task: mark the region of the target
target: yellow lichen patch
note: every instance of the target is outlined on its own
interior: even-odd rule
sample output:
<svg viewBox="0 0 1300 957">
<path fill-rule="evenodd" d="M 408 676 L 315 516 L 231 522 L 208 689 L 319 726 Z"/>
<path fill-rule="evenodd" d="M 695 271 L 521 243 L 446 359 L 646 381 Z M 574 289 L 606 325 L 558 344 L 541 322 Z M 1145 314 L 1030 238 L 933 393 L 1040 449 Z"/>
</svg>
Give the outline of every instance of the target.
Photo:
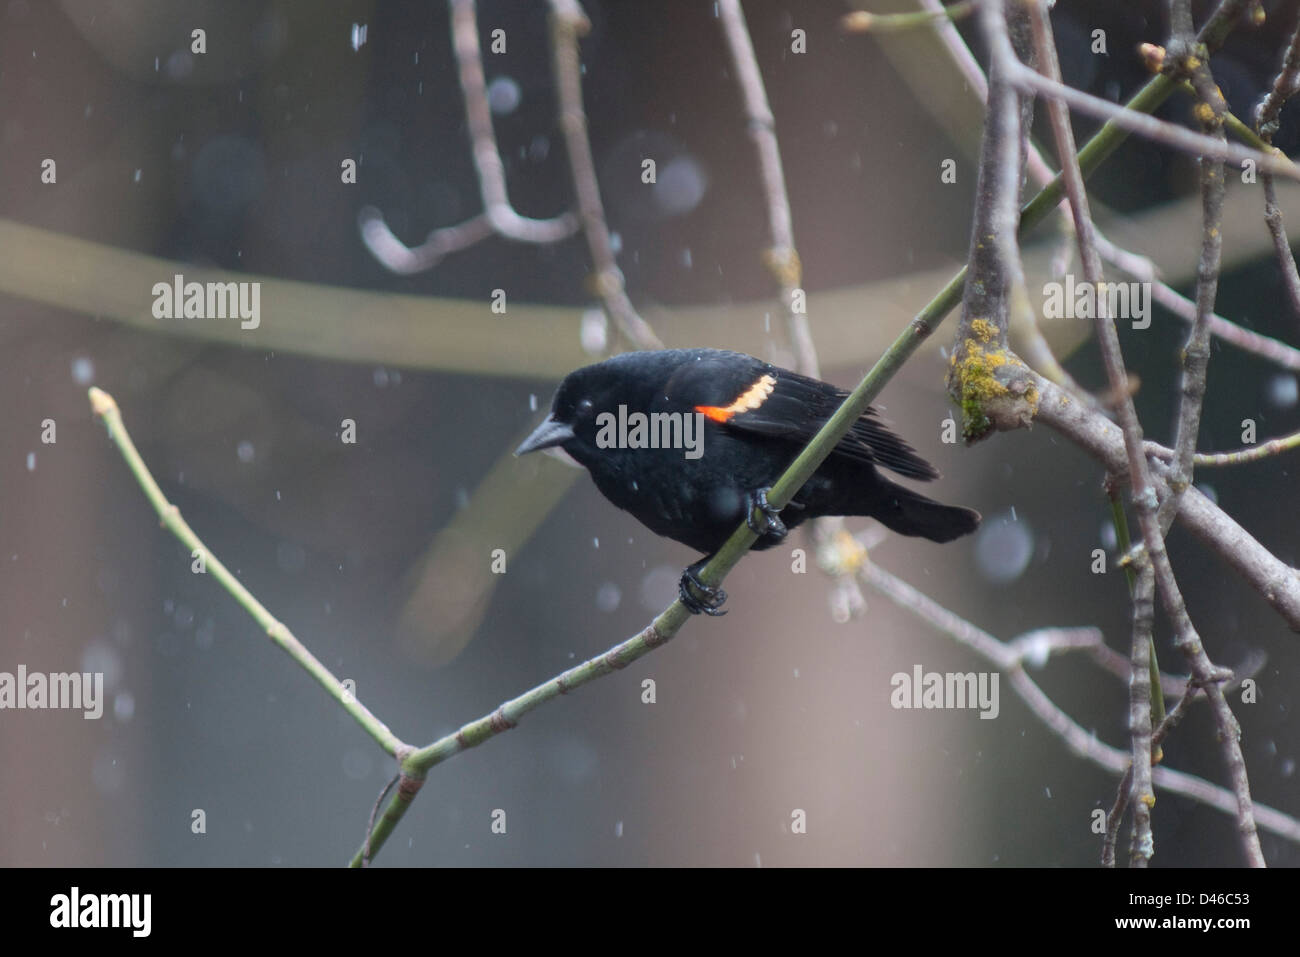
<svg viewBox="0 0 1300 957">
<path fill-rule="evenodd" d="M 982 343 L 988 343 L 993 341 L 997 337 L 998 331 L 997 326 L 989 320 L 980 318 L 972 320 L 970 326 L 972 333 L 977 340 Z"/>
<path fill-rule="evenodd" d="M 995 427 L 1006 428 L 1016 427 L 1015 422 L 1025 425 L 1038 412 L 1039 394 L 1031 381 L 1023 392 L 1016 392 L 1004 385 L 994 371 L 1008 364 L 1024 368 L 1024 362 L 1004 347 L 987 350 L 973 340 L 967 340 L 961 350 L 952 356 L 950 380 L 957 382 L 963 416 L 963 436 L 969 441 L 978 440 Z M 993 325 L 984 320 L 976 320 L 971 324 L 976 336 L 983 334 L 974 327 L 982 322 L 986 331 Z"/>
</svg>

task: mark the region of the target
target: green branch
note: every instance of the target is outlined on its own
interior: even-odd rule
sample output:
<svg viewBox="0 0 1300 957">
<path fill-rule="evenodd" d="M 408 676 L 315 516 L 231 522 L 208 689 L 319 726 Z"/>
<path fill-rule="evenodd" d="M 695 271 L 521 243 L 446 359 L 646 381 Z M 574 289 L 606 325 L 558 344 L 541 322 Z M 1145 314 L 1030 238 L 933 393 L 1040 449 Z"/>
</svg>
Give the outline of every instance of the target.
<svg viewBox="0 0 1300 957">
<path fill-rule="evenodd" d="M 196 563 L 201 560 L 204 572 L 213 576 L 253 618 L 273 641 L 302 667 L 390 754 L 395 756 L 410 749 L 347 690 L 335 676 L 279 621 L 265 608 L 203 543 L 185 521 L 176 506 L 168 502 L 140 455 L 122 421 L 119 408 L 111 395 L 93 386 L 88 392 L 93 412 L 104 422 L 110 438 L 115 444 L 165 527 L 188 548 Z"/>
<path fill-rule="evenodd" d="M 503 732 L 514 728 L 524 715 L 550 700 L 624 667 L 670 640 L 691 615 L 676 602 L 637 635 L 504 703 L 490 714 L 466 724 L 456 731 L 404 757 L 400 764 L 405 790 L 400 787 L 371 831 L 368 841 L 359 848 L 350 863 L 351 867 L 360 867 L 381 848 L 408 808 L 415 792 L 430 768 Z"/>
</svg>

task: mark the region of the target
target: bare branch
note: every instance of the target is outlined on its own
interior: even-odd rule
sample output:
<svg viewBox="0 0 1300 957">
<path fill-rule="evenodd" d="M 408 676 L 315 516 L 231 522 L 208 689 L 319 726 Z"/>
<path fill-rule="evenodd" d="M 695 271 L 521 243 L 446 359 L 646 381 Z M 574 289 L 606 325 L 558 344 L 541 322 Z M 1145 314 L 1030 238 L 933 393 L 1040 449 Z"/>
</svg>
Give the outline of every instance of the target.
<svg viewBox="0 0 1300 957">
<path fill-rule="evenodd" d="M 617 265 L 600 195 L 583 106 L 578 39 L 590 30 L 590 23 L 576 0 L 551 0 L 551 24 L 553 60 L 560 125 L 564 135 L 581 221 L 593 262 L 595 287 L 607 313 L 630 344 L 641 349 L 662 348 L 662 344 L 652 329 L 638 313 L 627 295 L 623 274 Z"/>
<path fill-rule="evenodd" d="M 1239 727 L 1219 688 L 1211 685 L 1218 673 L 1209 660 L 1187 612 L 1166 551 L 1158 513 L 1159 502 L 1146 458 L 1142 431 L 1132 399 L 1115 326 L 1104 307 L 1097 310 L 1094 327 L 1111 391 L 1115 399 L 1125 446 L 1129 479 L 1147 558 L 1151 565 L 1161 600 L 1176 629 L 1175 644 L 1188 660 L 1193 674 L 1206 687 L 1212 703 L 1221 745 L 1236 796 L 1238 826 L 1246 859 L 1252 866 L 1263 866 L 1244 761 L 1239 744 Z M 1072 139 L 1059 107 L 1054 104 L 1054 128 L 1061 142 L 1063 173 L 1068 188 L 1086 277 L 1093 284 L 1101 281 L 1100 259 L 1093 242 L 1084 191 Z M 1034 73 L 1032 82 L 1022 81 L 1022 88 L 1040 91 L 1073 105 L 1079 101 L 1071 96 L 1061 96 L 1062 84 Z M 1033 71 L 1008 69 L 1012 75 Z M 1200 137 L 1208 143 L 1218 142 L 1208 137 Z"/>
<path fill-rule="evenodd" d="M 962 435 L 969 444 L 986 437 L 994 431 L 1026 427 L 1032 419 L 1036 400 L 1027 368 L 1008 347 L 1007 333 L 1012 309 L 1023 316 L 1031 313 L 1017 238 L 1020 216 L 1019 197 L 1032 104 L 1006 81 L 1011 69 L 1020 65 L 1004 19 L 1002 0 L 985 0 L 980 7 L 981 27 L 991 50 L 989 92 L 962 309 L 948 375 L 948 393 L 962 410 Z M 1015 6 L 1015 30 L 1018 42 L 1025 45 L 1027 33 L 1023 10 Z"/>
<path fill-rule="evenodd" d="M 1133 835 L 1130 856 L 1131 867 L 1145 868 L 1154 853 L 1154 841 L 1151 825 L 1151 809 L 1155 802 L 1152 780 L 1152 724 L 1150 671 L 1154 614 L 1154 576 L 1150 562 L 1142 562 L 1138 567 L 1132 602 L 1133 616 L 1131 655 L 1129 726 L 1130 737 L 1131 789 L 1134 811 Z"/>
<path fill-rule="evenodd" d="M 1057 706 L 1025 672 L 1023 657 L 998 639 L 940 605 L 912 586 L 872 562 L 862 567 L 861 575 L 864 581 L 900 606 L 987 660 L 1006 674 L 1010 686 L 1031 711 L 1077 755 L 1118 776 L 1123 775 L 1129 767 L 1129 754 L 1100 741 L 1095 734 L 1083 728 Z M 1161 789 L 1187 797 L 1230 814 L 1236 814 L 1237 804 L 1234 793 L 1197 777 L 1165 767 L 1155 767 L 1152 781 Z M 1255 808 L 1260 826 L 1289 840 L 1300 842 L 1300 820 L 1262 805 Z"/>
<path fill-rule="evenodd" d="M 1094 240 L 1103 259 L 1138 280 L 1151 285 L 1154 301 L 1188 323 L 1195 322 L 1196 305 L 1163 281 L 1149 258 L 1119 247 L 1107 238 L 1093 223 Z M 1240 349 L 1257 355 L 1285 368 L 1300 371 L 1300 351 L 1274 339 L 1243 328 L 1212 312 L 1209 318 L 1210 330 L 1214 336 Z M 984 73 L 952 23 L 945 18 L 935 20 L 934 29 L 964 79 L 982 101 L 987 101 L 987 83 Z M 1029 344 L 1025 357 L 1033 367 L 1052 381 L 1081 392 L 1051 352 L 1035 321 L 1028 329 Z M 1056 175 L 1031 141 L 1028 152 L 1027 171 L 1040 186 L 1046 186 Z M 938 0 L 918 0 L 922 7 L 933 14 L 941 15 L 944 8 Z M 1222 8 L 1215 16 L 1222 22 L 1229 22 L 1235 14 Z M 1068 203 L 1063 200 L 1059 210 L 1074 224 Z M 1246 136 L 1243 127 L 1234 125 L 1234 129 Z M 1225 117 L 1230 123 L 1235 119 L 1229 112 Z"/>
<path fill-rule="evenodd" d="M 1187 323 L 1196 321 L 1196 305 L 1161 280 L 1155 267 L 1149 258 L 1118 247 L 1098 233 L 1095 240 L 1103 256 L 1110 262 L 1137 280 L 1151 283 L 1153 300 Z M 1242 350 L 1259 356 L 1281 367 L 1300 372 L 1300 351 L 1277 340 L 1254 332 L 1229 321 L 1216 313 L 1209 315 L 1209 329 L 1214 336 Z"/>
<path fill-rule="evenodd" d="M 1154 580 L 1150 563 L 1144 560 L 1139 565 L 1133 589 L 1133 618 L 1129 681 L 1131 782 L 1135 809 L 1131 861 L 1134 866 L 1144 867 L 1154 852 L 1150 812 L 1152 803 L 1150 735 L 1151 729 L 1151 642 L 1154 613 Z M 1058 155 L 1062 158 L 1062 174 L 1075 228 L 1075 234 L 1086 280 L 1098 289 L 1103 280 L 1100 256 L 1095 245 L 1095 234 L 1067 108 L 1058 100 L 1047 100 L 1047 107 Z M 1029 10 L 1042 71 L 1050 80 L 1059 80 L 1060 72 L 1050 23 L 1045 9 L 1035 2 Z M 1104 299 L 1098 298 L 1098 322 L 1112 327 Z M 1113 860 L 1112 830 L 1108 827 L 1106 847 L 1103 858 Z M 1112 812 L 1117 831 L 1119 815 Z M 1116 399 L 1126 401 L 1129 397 L 1125 395 Z"/>
<path fill-rule="evenodd" d="M 1259 106 L 1256 117 L 1256 130 L 1264 141 L 1270 145 L 1279 124 L 1280 111 L 1287 100 L 1300 89 L 1300 23 L 1290 39 L 1281 69 L 1275 78 L 1272 89 Z M 1264 173 L 1262 179 L 1265 195 L 1265 222 L 1272 238 L 1280 271 L 1294 314 L 1300 317 L 1300 275 L 1287 237 L 1272 175 Z"/>
<path fill-rule="evenodd" d="M 764 255 L 765 262 L 780 287 L 780 296 L 785 315 L 787 333 L 795 354 L 797 370 L 806 376 L 819 377 L 819 365 L 806 314 L 796 307 L 795 299 L 802 283 L 802 266 L 794 241 L 792 221 L 774 119 L 739 0 L 718 0 L 719 16 L 742 96 L 749 135 L 757 154 L 766 202 L 771 243 Z"/>
<path fill-rule="evenodd" d="M 1133 767 L 1131 763 L 1117 789 L 1116 799 L 1107 817 L 1107 830 L 1103 843 L 1102 866 L 1115 867 L 1115 849 L 1119 827 L 1133 791 Z M 1165 717 L 1150 737 L 1150 760 L 1157 761 L 1162 759 L 1161 745 L 1164 739 L 1177 725 L 1189 710 L 1190 705 L 1200 698 L 1200 687 L 1189 684 L 1175 706 Z M 1235 811 L 1235 801 L 1229 792 L 1223 791 L 1222 795 L 1225 799 L 1224 812 L 1231 814 Z M 1261 824 L 1265 816 L 1265 809 L 1257 804 L 1256 809 Z M 1162 769 L 1154 768 L 1157 776 Z"/>
<path fill-rule="evenodd" d="M 555 242 L 575 233 L 578 224 L 570 213 L 547 221 L 520 216 L 510 203 L 504 175 L 504 165 L 499 152 L 493 128 L 480 49 L 475 0 L 450 0 L 453 47 L 466 109 L 474 163 L 478 176 L 484 210 L 494 230 L 506 238 L 533 243 Z"/>
<path fill-rule="evenodd" d="M 1281 153 L 1267 154 L 1244 146 L 1215 139 L 1074 89 L 1063 84 L 1049 80 L 1020 63 L 1009 71 L 1009 81 L 1022 91 L 1060 100 L 1072 109 L 1112 122 L 1119 127 L 1163 145 L 1186 153 L 1237 166 L 1249 161 L 1261 171 L 1300 181 L 1300 169 Z"/>
<path fill-rule="evenodd" d="M 1161 600 L 1175 630 L 1175 644 L 1188 660 L 1194 677 L 1206 688 L 1219 730 L 1220 742 L 1236 796 L 1239 833 L 1247 862 L 1253 866 L 1263 865 L 1239 739 L 1239 727 L 1216 682 L 1222 674 L 1209 662 L 1187 612 L 1172 571 L 1156 517 L 1158 485 L 1147 462 L 1140 426 L 1127 389 L 1127 380 L 1113 323 L 1098 321 L 1096 326 L 1113 392 L 1120 398 L 1118 409 L 1124 445 L 1123 461 L 1115 462 L 1112 449 L 1107 464 L 1113 471 L 1128 473 L 1147 555 L 1152 563 Z M 1061 392 L 1050 383 L 1041 379 L 1042 399 L 1039 416 L 1065 432 L 1085 448 L 1095 444 L 1098 435 L 1116 427 L 1105 420 L 1088 422 L 1082 429 L 1063 428 L 1067 423 L 1078 424 L 1078 414 L 1061 409 Z M 1292 570 L 1286 569 L 1291 600 L 1297 604 L 1289 612 L 1300 612 L 1300 582 Z M 1190 488 L 1185 494 L 1184 511 L 1200 510 L 1200 495 Z M 1260 547 L 1254 559 L 1274 565 L 1282 564 Z M 1277 608 L 1279 596 L 1272 582 L 1261 589 Z M 1223 513 L 1215 531 L 1221 536 L 1229 530 L 1230 519 Z M 1203 516 L 1182 515 L 1194 529 Z M 1224 555 L 1240 569 L 1240 557 L 1228 550 Z M 1072 402 L 1075 410 L 1085 416 L 1093 415 Z M 1225 538 L 1216 540 L 1216 548 L 1225 549 Z M 1240 534 L 1257 546 L 1242 529 Z"/>
<path fill-rule="evenodd" d="M 1180 522 L 1237 571 L 1273 608 L 1293 631 L 1300 632 L 1300 572 L 1276 558 L 1233 519 L 1193 487 L 1187 491 L 1179 517 Z M 1120 478 L 1128 477 L 1129 467 L 1122 434 L 1118 426 L 1105 417 L 1081 406 L 1074 397 L 1041 377 L 1038 385 L 1041 395 L 1038 419 L 1064 435 Z M 1153 457 L 1155 492 L 1162 497 L 1170 493 L 1163 479 L 1163 461 L 1172 455 L 1171 450 L 1146 442 L 1147 453 Z"/>
<path fill-rule="evenodd" d="M 792 217 L 774 119 L 745 18 L 739 0 L 718 0 L 719 17 L 742 98 L 749 137 L 754 146 L 761 177 L 769 227 L 770 245 L 763 253 L 763 261 L 778 285 L 779 300 L 784 314 L 786 334 L 794 355 L 794 367 L 802 374 L 815 378 L 820 376 L 820 366 L 806 311 L 806 298 L 802 289 L 802 263 L 795 244 Z M 814 520 L 810 532 L 817 555 L 830 563 L 836 555 L 848 570 L 853 568 L 852 555 L 860 562 L 865 552 L 852 549 L 852 540 L 838 517 L 825 517 Z M 865 601 L 851 569 L 834 575 L 830 599 L 834 617 L 843 621 L 865 610 Z"/>
<path fill-rule="evenodd" d="M 165 527 L 202 563 L 204 570 L 241 605 L 268 637 L 317 682 L 386 752 L 400 760 L 412 748 L 399 738 L 346 688 L 293 634 L 287 626 L 276 618 L 210 550 L 183 518 L 178 507 L 168 501 L 140 454 L 123 422 L 118 404 L 110 394 L 96 387 L 90 387 L 88 394 L 93 413 L 103 422 L 111 439 Z"/>
<path fill-rule="evenodd" d="M 579 220 L 569 212 L 545 221 L 520 216 L 510 204 L 503 166 L 493 128 L 480 49 L 474 0 L 450 0 L 452 39 L 469 127 L 473 160 L 479 183 L 484 212 L 460 224 L 432 231 L 421 246 L 409 248 L 385 224 L 381 211 L 369 206 L 360 211 L 358 219 L 362 239 L 376 260 L 395 273 L 407 275 L 430 269 L 448 254 L 459 251 L 495 235 L 522 242 L 545 244 L 560 241 L 573 235 L 579 228 Z"/>
<path fill-rule="evenodd" d="M 1193 463 L 1206 387 L 1210 340 L 1209 317 L 1213 314 L 1222 256 L 1222 215 L 1226 173 L 1222 164 L 1202 155 L 1200 162 L 1202 209 L 1202 240 L 1197 269 L 1196 316 L 1182 353 L 1181 394 L 1174 438 L 1175 455 L 1171 485 L 1173 493 L 1159 508 L 1159 521 L 1162 534 L 1167 531 L 1177 514 L 1184 493 L 1192 479 Z M 1200 102 L 1196 111 L 1204 133 L 1226 144 L 1222 121 L 1228 107 L 1213 78 L 1204 49 L 1198 46 L 1194 37 L 1189 0 L 1173 0 L 1171 21 L 1178 26 L 1170 42 L 1168 58 L 1175 68 L 1189 75 Z"/>
<path fill-rule="evenodd" d="M 1216 453 L 1198 453 L 1194 459 L 1196 466 L 1224 466 L 1251 463 L 1287 451 L 1300 448 L 1300 431 L 1287 436 L 1267 441 L 1263 443 L 1230 452 Z"/>
<path fill-rule="evenodd" d="M 372 206 L 365 206 L 358 212 L 358 223 L 363 241 L 374 257 L 390 271 L 403 275 L 409 275 L 425 271 L 435 266 L 447 255 L 470 247 L 495 234 L 488 215 L 482 213 L 458 225 L 437 229 L 430 233 L 425 243 L 413 248 L 405 245 L 384 221 L 381 211 Z"/>
</svg>

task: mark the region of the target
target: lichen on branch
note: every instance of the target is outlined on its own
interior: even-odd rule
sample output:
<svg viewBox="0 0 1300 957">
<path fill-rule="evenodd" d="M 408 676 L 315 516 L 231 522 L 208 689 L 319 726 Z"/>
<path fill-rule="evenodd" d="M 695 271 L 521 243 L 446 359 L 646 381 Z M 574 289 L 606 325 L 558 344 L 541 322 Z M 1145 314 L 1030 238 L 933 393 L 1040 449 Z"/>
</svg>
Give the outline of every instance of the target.
<svg viewBox="0 0 1300 957">
<path fill-rule="evenodd" d="M 973 318 L 969 324 L 970 335 L 962 340 L 950 360 L 949 387 L 962 411 L 963 438 L 970 444 L 994 432 L 1029 427 L 1038 407 L 1038 392 L 1029 368 L 1006 344 L 996 324 L 984 318 Z"/>
<path fill-rule="evenodd" d="M 1037 408 L 1037 393 L 1030 371 L 1008 346 L 1007 333 L 1011 311 L 1030 311 L 1017 237 L 1020 216 L 1019 197 L 1025 169 L 1027 134 L 1032 118 L 1032 98 L 1017 91 L 1006 78 L 1012 62 L 1032 55 L 1025 11 L 1014 4 L 1007 6 L 1005 27 L 998 4 L 990 3 L 981 6 L 981 18 L 993 50 L 990 67 L 988 106 L 982 143 L 966 286 L 947 381 L 949 394 L 962 410 L 962 436 L 969 445 L 997 431 L 1029 427 Z"/>
</svg>

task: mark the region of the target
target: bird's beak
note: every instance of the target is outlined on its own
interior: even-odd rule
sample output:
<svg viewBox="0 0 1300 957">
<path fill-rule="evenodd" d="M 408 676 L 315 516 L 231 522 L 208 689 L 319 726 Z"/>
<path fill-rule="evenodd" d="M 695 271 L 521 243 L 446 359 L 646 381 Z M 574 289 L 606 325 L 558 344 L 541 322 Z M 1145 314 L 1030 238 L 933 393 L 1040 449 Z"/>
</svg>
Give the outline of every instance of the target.
<svg viewBox="0 0 1300 957">
<path fill-rule="evenodd" d="M 549 415 L 515 451 L 517 457 L 531 452 L 560 446 L 574 437 L 575 433 L 570 425 L 558 421 Z"/>
</svg>

